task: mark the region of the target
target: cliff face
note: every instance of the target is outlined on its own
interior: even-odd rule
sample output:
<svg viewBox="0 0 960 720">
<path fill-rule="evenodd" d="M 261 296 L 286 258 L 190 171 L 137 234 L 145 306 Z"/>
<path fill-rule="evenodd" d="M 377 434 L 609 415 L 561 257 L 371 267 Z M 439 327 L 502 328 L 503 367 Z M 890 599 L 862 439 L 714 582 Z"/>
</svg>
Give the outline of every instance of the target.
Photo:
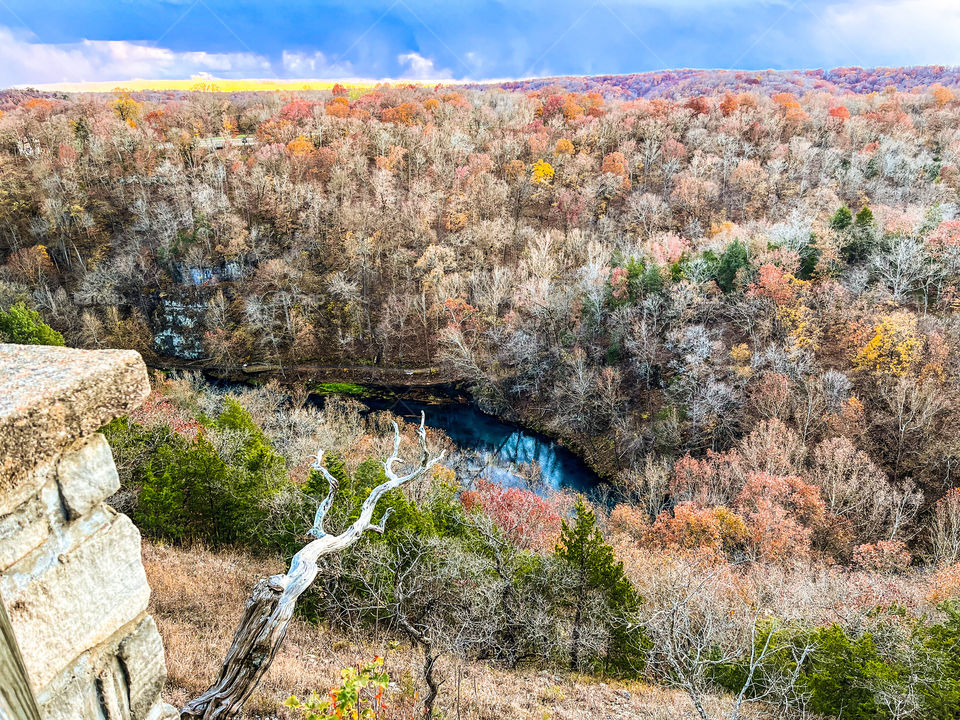
<svg viewBox="0 0 960 720">
<path fill-rule="evenodd" d="M 140 356 L 134 351 L 92 351 L 0 344 L 0 602 L 5 607 L 43 720 L 158 720 L 177 717 L 176 711 L 159 699 L 165 676 L 163 649 L 155 623 L 146 611 L 150 591 L 141 561 L 139 533 L 130 520 L 103 502 L 120 487 L 112 455 L 105 438 L 96 432 L 103 424 L 136 408 L 150 390 L 146 369 Z"/>
</svg>

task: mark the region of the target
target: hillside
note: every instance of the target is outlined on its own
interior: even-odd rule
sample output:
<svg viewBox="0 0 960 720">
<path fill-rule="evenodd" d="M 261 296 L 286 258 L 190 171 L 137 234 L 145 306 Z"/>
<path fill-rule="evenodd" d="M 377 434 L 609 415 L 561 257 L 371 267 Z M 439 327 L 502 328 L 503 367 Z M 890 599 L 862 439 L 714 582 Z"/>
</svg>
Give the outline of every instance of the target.
<svg viewBox="0 0 960 720">
<path fill-rule="evenodd" d="M 787 717 L 952 718 L 960 711 L 960 491 L 955 475 L 960 441 L 960 102 L 946 68 L 763 75 L 689 72 L 616 79 L 630 95 L 558 87 L 524 88 L 342 87 L 298 93 L 159 92 L 56 96 L 13 92 L 0 118 L 0 337 L 8 341 L 136 349 L 151 365 L 246 376 L 260 368 L 276 376 L 248 387 L 209 382 L 200 373 L 158 375 L 146 404 L 106 428 L 123 487 L 114 500 L 146 537 L 186 555 L 286 558 L 327 534 L 315 516 L 322 497 L 331 534 L 352 528 L 369 493 L 389 475 L 394 417 L 340 397 L 386 377 L 437 377 L 480 410 L 563 442 L 605 479 L 589 497 L 537 485 L 538 469 L 526 466 L 514 488 L 471 473 L 448 436 L 424 432 L 422 458 L 447 449 L 443 462 L 381 499 L 390 521 L 325 561 L 299 607 L 304 634 L 329 645 L 351 638 L 350 663 L 370 636 L 416 650 L 423 662 L 408 694 L 414 709 L 452 708 L 453 682 L 438 685 L 434 668 L 487 668 L 559 698 L 527 672 L 556 674 L 575 702 L 605 681 L 599 712 L 615 712 L 613 683 L 647 683 L 683 693 L 703 720 L 769 710 Z M 184 694 L 195 663 L 209 683 L 212 660 L 185 655 L 175 692 Z M 324 403 L 308 400 L 308 369 L 323 373 Z M 397 431 L 409 460 L 422 436 L 402 421 Z M 180 600 L 175 587 L 156 599 L 158 619 Z M 190 638 L 187 618 L 168 630 Z"/>
<path fill-rule="evenodd" d="M 654 98 L 667 99 L 753 92 L 763 94 L 821 92 L 836 95 L 881 92 L 890 87 L 905 93 L 937 84 L 950 87 L 960 86 L 960 68 L 943 66 L 926 66 L 883 68 L 864 68 L 851 66 L 830 69 L 792 70 L 769 70 L 681 69 L 621 75 L 572 76 L 536 78 L 492 83 L 496 87 L 524 92 L 539 91 L 549 88 L 576 93 L 598 92 L 606 97 L 623 99 Z M 463 85 L 468 88 L 488 87 L 485 83 Z"/>
</svg>

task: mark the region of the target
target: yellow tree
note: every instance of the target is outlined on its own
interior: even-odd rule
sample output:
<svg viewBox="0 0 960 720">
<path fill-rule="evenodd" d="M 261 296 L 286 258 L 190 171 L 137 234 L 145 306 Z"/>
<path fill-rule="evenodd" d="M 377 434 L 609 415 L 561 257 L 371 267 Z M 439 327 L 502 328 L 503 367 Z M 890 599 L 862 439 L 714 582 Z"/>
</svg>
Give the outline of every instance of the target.
<svg viewBox="0 0 960 720">
<path fill-rule="evenodd" d="M 895 312 L 882 317 L 879 323 L 874 327 L 873 336 L 857 354 L 854 363 L 858 368 L 870 371 L 878 375 L 901 377 L 906 375 L 914 369 L 920 358 L 923 345 L 922 339 L 917 327 L 917 318 L 909 312 Z"/>
<path fill-rule="evenodd" d="M 535 162 L 532 169 L 531 179 L 531 183 L 536 185 L 545 184 L 549 184 L 553 179 L 555 172 L 553 166 L 541 159 Z"/>
</svg>

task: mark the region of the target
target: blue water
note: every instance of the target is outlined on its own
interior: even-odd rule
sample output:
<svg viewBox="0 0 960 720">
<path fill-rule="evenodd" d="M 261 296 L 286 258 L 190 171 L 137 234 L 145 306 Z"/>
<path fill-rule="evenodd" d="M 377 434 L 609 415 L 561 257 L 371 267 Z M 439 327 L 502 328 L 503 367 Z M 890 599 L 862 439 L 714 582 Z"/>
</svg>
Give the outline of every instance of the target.
<svg viewBox="0 0 960 720">
<path fill-rule="evenodd" d="M 404 399 L 398 400 L 364 399 L 363 403 L 373 410 L 388 410 L 407 419 L 419 422 L 421 411 L 425 413 L 426 426 L 440 430 L 447 434 L 459 450 L 452 459 L 458 463 L 458 472 L 474 477 L 482 477 L 509 486 L 532 487 L 536 489 L 567 489 L 588 494 L 600 484 L 600 479 L 580 458 L 543 435 L 511 425 L 479 411 L 470 405 L 458 403 L 433 404 Z M 523 464 L 539 466 L 539 485 L 531 486 L 529 479 L 533 473 Z"/>
</svg>

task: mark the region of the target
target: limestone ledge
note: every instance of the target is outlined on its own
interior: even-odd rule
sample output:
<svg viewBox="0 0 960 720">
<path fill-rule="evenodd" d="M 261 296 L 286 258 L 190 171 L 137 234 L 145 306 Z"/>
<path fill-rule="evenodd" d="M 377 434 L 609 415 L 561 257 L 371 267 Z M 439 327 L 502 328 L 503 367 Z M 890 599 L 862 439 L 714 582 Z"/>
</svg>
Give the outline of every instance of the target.
<svg viewBox="0 0 960 720">
<path fill-rule="evenodd" d="M 131 521 L 103 502 L 120 487 L 109 443 L 96 430 L 114 418 L 135 409 L 150 390 L 145 368 L 138 353 L 126 351 L 86 351 L 0 344 L 0 601 L 5 606 L 44 720 L 171 720 L 179 714 L 160 700 L 166 675 L 162 644 L 156 625 L 146 613 L 149 591 L 140 555 L 140 534 Z"/>
<path fill-rule="evenodd" d="M 109 421 L 137 408 L 149 392 L 149 382 L 142 358 L 135 351 L 115 350 L 90 351 L 55 347 L 0 344 L 0 516 L 5 515 L 32 495 L 42 482 L 34 471 L 51 460 L 79 439 L 89 436 Z"/>
<path fill-rule="evenodd" d="M 164 655 L 161 640 L 153 619 L 146 615 L 141 615 L 102 643 L 78 657 L 58 674 L 37 696 L 43 720 L 76 720 L 80 718 L 131 718 L 135 720 L 166 720 L 180 717 L 176 709 L 162 702 L 160 696 L 165 677 Z"/>
</svg>

